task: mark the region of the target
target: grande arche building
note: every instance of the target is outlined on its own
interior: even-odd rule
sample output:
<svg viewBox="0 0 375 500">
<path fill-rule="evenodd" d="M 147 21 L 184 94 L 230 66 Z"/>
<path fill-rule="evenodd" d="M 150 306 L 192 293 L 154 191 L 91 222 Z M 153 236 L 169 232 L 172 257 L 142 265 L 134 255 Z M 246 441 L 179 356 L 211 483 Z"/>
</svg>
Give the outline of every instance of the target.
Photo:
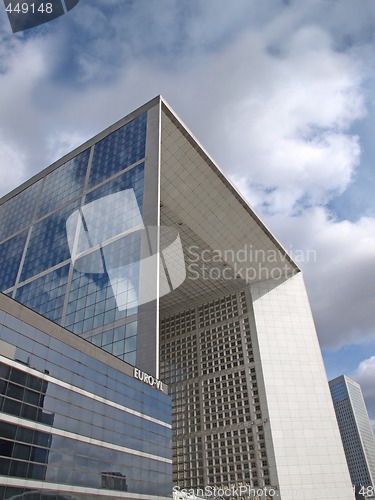
<svg viewBox="0 0 375 500">
<path fill-rule="evenodd" d="M 275 490 L 277 499 L 353 500 L 352 489 L 311 312 L 300 269 L 161 96 L 157 97 L 48 167 L 1 200 L 0 223 L 1 288 L 4 294 L 136 368 L 137 373 L 168 385 L 172 403 L 173 455 L 173 483 L 181 488 L 230 487 L 241 485 Z"/>
</svg>

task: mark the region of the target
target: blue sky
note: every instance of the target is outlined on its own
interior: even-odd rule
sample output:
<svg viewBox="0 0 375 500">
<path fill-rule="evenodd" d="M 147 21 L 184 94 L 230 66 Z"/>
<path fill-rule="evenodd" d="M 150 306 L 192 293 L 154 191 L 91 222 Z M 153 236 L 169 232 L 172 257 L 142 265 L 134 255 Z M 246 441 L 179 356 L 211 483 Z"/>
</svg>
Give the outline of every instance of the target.
<svg viewBox="0 0 375 500">
<path fill-rule="evenodd" d="M 241 191 L 287 249 L 316 251 L 316 259 L 301 262 L 329 378 L 344 372 L 361 383 L 373 421 L 375 417 L 375 143 L 373 139 L 375 120 L 375 0 L 321 0 L 290 1 L 272 0 L 237 0 L 231 4 L 222 0 L 81 0 L 78 6 L 58 20 L 23 33 L 12 35 L 4 10 L 0 8 L 0 190 L 4 194 L 76 146 L 156 95 L 162 94 Z"/>
</svg>

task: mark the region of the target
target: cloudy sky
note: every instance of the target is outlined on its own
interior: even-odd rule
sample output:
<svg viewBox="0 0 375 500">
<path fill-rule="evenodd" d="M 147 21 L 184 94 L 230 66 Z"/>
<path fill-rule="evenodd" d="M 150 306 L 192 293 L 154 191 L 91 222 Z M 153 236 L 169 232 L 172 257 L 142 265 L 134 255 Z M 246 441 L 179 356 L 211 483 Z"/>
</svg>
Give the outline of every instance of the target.
<svg viewBox="0 0 375 500">
<path fill-rule="evenodd" d="M 303 268 L 329 379 L 344 372 L 361 383 L 372 419 L 375 425 L 375 143 L 373 136 L 375 125 L 375 0 L 261 0 L 90 0 L 81 0 L 78 6 L 59 19 L 23 33 L 12 34 L 4 9 L 0 6 L 0 193 L 4 194 L 70 150 L 156 95 L 161 93 L 291 253 L 303 252 L 311 257 L 298 264 Z"/>
</svg>

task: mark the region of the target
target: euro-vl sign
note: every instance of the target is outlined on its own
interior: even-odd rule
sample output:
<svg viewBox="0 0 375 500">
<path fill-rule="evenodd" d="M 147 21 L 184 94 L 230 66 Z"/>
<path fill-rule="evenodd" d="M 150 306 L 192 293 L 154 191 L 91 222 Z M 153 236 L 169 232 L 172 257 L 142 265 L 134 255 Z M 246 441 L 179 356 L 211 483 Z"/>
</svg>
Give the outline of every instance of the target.
<svg viewBox="0 0 375 500">
<path fill-rule="evenodd" d="M 78 4 L 80 0 L 48 0 L 50 1 L 34 0 L 19 1 L 13 0 L 3 0 L 13 34 L 14 33 L 22 31 L 44 24 L 61 16 L 72 9 Z"/>
</svg>

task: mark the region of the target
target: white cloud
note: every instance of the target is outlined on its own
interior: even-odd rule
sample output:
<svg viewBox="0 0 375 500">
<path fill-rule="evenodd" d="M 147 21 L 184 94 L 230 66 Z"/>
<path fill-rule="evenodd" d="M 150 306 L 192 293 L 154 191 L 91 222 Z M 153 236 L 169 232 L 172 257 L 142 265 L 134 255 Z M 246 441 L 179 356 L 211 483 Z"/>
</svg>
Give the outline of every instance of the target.
<svg viewBox="0 0 375 500">
<path fill-rule="evenodd" d="M 48 156 L 52 162 L 60 158 L 65 154 L 70 151 L 82 144 L 87 138 L 81 133 L 75 130 L 70 132 L 65 129 L 61 130 L 55 130 L 46 136 L 46 143 L 45 145 Z"/>
<path fill-rule="evenodd" d="M 361 386 L 365 401 L 369 414 L 370 418 L 372 418 L 372 425 L 375 430 L 375 355 L 369 358 L 364 360 L 359 364 L 357 369 L 354 374 L 353 377 Z"/>
<path fill-rule="evenodd" d="M 355 374 L 356 381 L 361 384 L 362 389 L 365 389 L 368 396 L 375 398 L 375 356 L 371 356 L 370 358 L 364 360 L 359 364 Z"/>
<path fill-rule="evenodd" d="M 220 138 L 220 145 L 213 145 L 224 164 L 230 168 L 234 177 L 247 177 L 247 183 L 256 185 L 262 192 L 261 208 L 274 212 L 292 213 L 298 200 L 313 204 L 326 202 L 331 195 L 343 192 L 350 182 L 355 168 L 358 164 L 360 150 L 358 138 L 348 132 L 348 127 L 365 113 L 356 65 L 349 55 L 334 52 L 330 39 L 323 31 L 316 28 L 304 28 L 291 37 L 283 53 L 277 57 L 267 52 L 267 41 L 260 36 L 248 36 L 226 54 L 225 60 L 234 62 L 221 65 L 233 78 L 221 74 L 217 81 L 227 81 L 228 97 L 213 95 L 217 102 L 216 109 L 206 110 L 212 117 L 212 129 Z M 240 59 L 242 63 L 241 70 L 234 68 Z M 215 137 L 210 137 L 210 142 L 216 143 Z"/>
<path fill-rule="evenodd" d="M 109 116 L 114 107 L 109 98 L 115 94 L 118 103 L 141 102 L 159 93 L 163 93 L 223 167 L 236 178 L 247 177 L 247 183 L 255 185 L 262 195 L 260 208 L 275 212 L 292 213 L 299 200 L 313 204 L 326 202 L 332 194 L 342 193 L 348 186 L 359 160 L 360 149 L 358 137 L 348 132 L 348 127 L 363 114 L 364 110 L 356 64 L 349 55 L 335 52 L 328 36 L 319 29 L 306 28 L 294 36 L 282 57 L 276 57 L 267 51 L 267 41 L 261 34 L 249 33 L 239 39 L 225 51 L 200 60 L 184 69 L 171 72 L 144 59 L 126 66 L 120 78 L 104 90 L 98 89 L 76 104 L 87 111 L 95 98 L 95 107 L 87 113 L 102 119 L 104 114 Z"/>
<path fill-rule="evenodd" d="M 88 43 L 75 58 L 80 70 L 77 77 L 87 82 L 94 81 L 95 75 L 112 74 L 108 62 L 117 52 L 121 65 L 112 68 L 113 77 L 101 86 L 94 83 L 87 88 L 61 87 L 52 76 L 59 59 L 72 43 L 61 30 L 53 38 L 50 34 L 41 39 L 31 39 L 12 52 L 11 63 L 7 73 L 0 76 L 2 114 L 0 124 L 6 125 L 9 134 L 20 139 L 31 169 L 40 169 L 50 158 L 45 142 L 51 140 L 51 133 L 56 125 L 56 137 L 62 133 L 85 136 L 95 133 L 155 95 L 162 92 L 222 166 L 236 178 L 245 178 L 261 192 L 260 208 L 278 212 L 291 213 L 299 199 L 313 204 L 325 202 L 331 194 L 345 190 L 358 163 L 360 150 L 358 138 L 348 132 L 350 125 L 364 113 L 363 99 L 360 91 L 359 65 L 348 53 L 336 51 L 331 37 L 323 29 L 300 22 L 312 5 L 307 8 L 281 9 L 282 3 L 274 1 L 272 5 L 275 19 L 268 20 L 264 10 L 257 11 L 265 28 L 260 31 L 253 21 L 246 28 L 240 14 L 250 8 L 243 1 L 234 15 L 226 16 L 219 10 L 216 16 L 223 33 L 228 33 L 237 25 L 241 25 L 238 35 L 227 38 L 221 50 L 208 50 L 209 41 L 221 39 L 212 19 L 205 37 L 199 16 L 173 3 L 161 20 L 156 18 L 152 26 L 149 13 L 145 23 L 151 27 L 149 36 L 156 35 L 158 27 L 167 33 L 173 47 L 180 27 L 183 34 L 182 49 L 166 58 L 164 44 L 159 54 L 140 52 L 142 41 L 133 21 L 146 13 L 133 7 L 123 11 L 121 16 L 109 19 L 95 6 L 79 6 L 74 10 L 77 32 L 83 31 Z M 103 37 L 93 39 L 91 18 L 104 30 Z M 125 41 L 126 28 L 132 25 L 131 33 L 139 45 Z M 200 9 L 204 18 L 209 19 L 208 9 L 201 4 Z"/>
<path fill-rule="evenodd" d="M 25 155 L 21 152 L 17 152 L 17 147 L 12 143 L 0 141 L 0 165 L 7 165 L 9 168 L 0 168 L 0 185 L 4 193 L 9 191 L 22 182 L 27 174 L 25 171 Z"/>
<path fill-rule="evenodd" d="M 6 62 L 6 71 L 0 74 L 0 105 L 1 113 L 0 118 L 1 140 L 2 145 L 1 152 L 0 175 L 2 179 L 6 178 L 8 182 L 0 184 L 1 194 L 5 194 L 11 187 L 16 187 L 21 180 L 25 180 L 45 165 L 42 161 L 47 131 L 50 127 L 46 126 L 43 110 L 38 106 L 43 94 L 41 84 L 47 73 L 48 59 L 46 55 L 46 49 L 43 45 L 41 40 L 33 39 L 26 42 L 18 40 L 11 43 L 12 50 L 8 50 Z"/>
<path fill-rule="evenodd" d="M 289 251 L 301 258 L 300 249 L 306 257 L 306 262 L 300 260 L 298 263 L 304 272 L 310 300 L 322 348 L 336 349 L 346 344 L 360 343 L 366 340 L 375 339 L 375 291 L 374 287 L 375 277 L 375 218 L 364 217 L 356 222 L 343 221 L 339 222 L 334 219 L 322 208 L 314 208 L 297 217 L 273 216 L 265 220 Z"/>
</svg>

